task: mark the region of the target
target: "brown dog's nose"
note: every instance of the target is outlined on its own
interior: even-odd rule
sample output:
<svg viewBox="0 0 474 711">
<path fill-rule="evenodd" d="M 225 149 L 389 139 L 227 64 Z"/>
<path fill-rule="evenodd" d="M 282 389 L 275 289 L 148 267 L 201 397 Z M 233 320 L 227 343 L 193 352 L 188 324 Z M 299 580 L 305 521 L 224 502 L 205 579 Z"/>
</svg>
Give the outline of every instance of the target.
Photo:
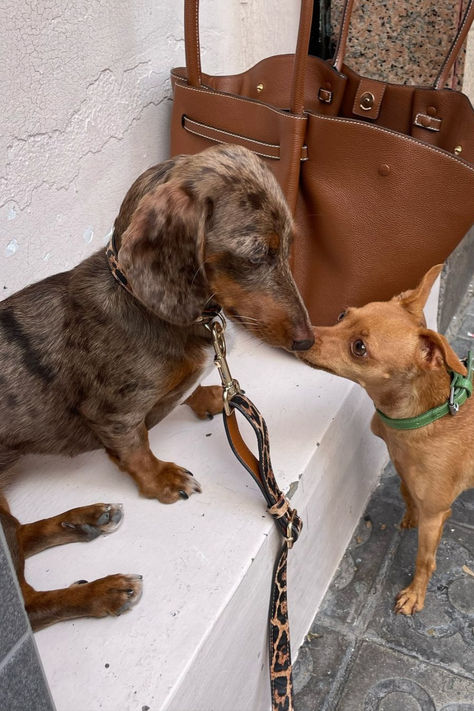
<svg viewBox="0 0 474 711">
<path fill-rule="evenodd" d="M 314 342 L 314 337 L 310 339 L 301 340 L 297 340 L 293 341 L 291 349 L 295 351 L 304 351 L 308 350 L 313 346 Z"/>
</svg>

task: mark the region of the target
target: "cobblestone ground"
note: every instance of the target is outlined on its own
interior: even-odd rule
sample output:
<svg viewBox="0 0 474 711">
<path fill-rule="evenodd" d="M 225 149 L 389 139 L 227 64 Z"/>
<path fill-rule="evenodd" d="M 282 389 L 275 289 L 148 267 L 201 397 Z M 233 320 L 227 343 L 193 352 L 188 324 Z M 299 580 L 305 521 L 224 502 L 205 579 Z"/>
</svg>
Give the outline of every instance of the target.
<svg viewBox="0 0 474 711">
<path fill-rule="evenodd" d="M 393 604 L 396 593 L 408 584 L 413 574 L 416 551 L 416 530 L 401 531 L 398 526 L 403 510 L 398 477 L 389 463 L 349 545 L 299 654 L 294 671 L 295 711 L 474 711 L 474 489 L 462 494 L 455 503 L 452 516 L 446 523 L 437 558 L 437 569 L 430 582 L 424 610 L 411 618 L 393 614 Z M 474 348 L 474 292 L 472 286 L 446 334 L 459 356 L 464 358 L 470 347 Z"/>
</svg>

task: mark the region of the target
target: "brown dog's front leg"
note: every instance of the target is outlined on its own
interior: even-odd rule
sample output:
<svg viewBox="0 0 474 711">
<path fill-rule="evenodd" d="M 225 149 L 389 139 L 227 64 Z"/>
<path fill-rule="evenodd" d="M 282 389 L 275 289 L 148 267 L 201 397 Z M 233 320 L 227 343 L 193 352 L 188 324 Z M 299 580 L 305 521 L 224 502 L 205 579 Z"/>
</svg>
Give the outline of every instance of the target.
<svg viewBox="0 0 474 711">
<path fill-rule="evenodd" d="M 400 524 L 400 528 L 416 528 L 418 525 L 418 515 L 415 504 L 409 490 L 405 484 L 402 479 L 400 486 L 400 490 L 405 503 L 406 510 L 403 518 Z"/>
<path fill-rule="evenodd" d="M 436 553 L 441 537 L 444 523 L 451 513 L 451 509 L 431 515 L 420 512 L 418 526 L 418 550 L 416 562 L 416 570 L 412 583 L 398 594 L 395 608 L 395 612 L 410 615 L 423 609 L 427 586 L 430 578 L 436 567 Z"/>
<path fill-rule="evenodd" d="M 223 390 L 222 386 L 199 386 L 193 392 L 183 403 L 189 406 L 199 419 L 212 419 L 214 415 L 221 413 L 223 409 Z"/>
<path fill-rule="evenodd" d="M 36 631 L 57 622 L 82 617 L 104 617 L 108 615 L 118 616 L 130 609 L 140 598 L 142 590 L 142 576 L 115 574 L 90 582 L 83 581 L 73 584 L 70 588 L 48 591 L 36 591 L 26 583 L 22 583 L 22 591 L 25 602 L 25 607 L 29 617 L 32 628 Z"/>
<path fill-rule="evenodd" d="M 146 427 L 143 423 L 138 429 L 126 436 L 122 435 L 112 442 L 110 438 L 106 446 L 108 454 L 121 470 L 129 473 L 136 482 L 141 493 L 148 498 L 157 498 L 160 502 L 169 504 L 175 502 L 180 498 L 188 499 L 193 493 L 202 491 L 200 485 L 189 471 L 171 462 L 165 462 L 157 459 L 150 450 Z"/>
</svg>

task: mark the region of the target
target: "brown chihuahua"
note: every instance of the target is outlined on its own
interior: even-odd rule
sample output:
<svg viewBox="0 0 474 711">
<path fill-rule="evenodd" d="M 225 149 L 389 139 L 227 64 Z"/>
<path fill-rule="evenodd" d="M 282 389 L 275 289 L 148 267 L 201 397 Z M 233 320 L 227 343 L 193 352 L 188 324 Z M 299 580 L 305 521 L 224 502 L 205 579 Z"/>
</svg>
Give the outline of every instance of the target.
<svg viewBox="0 0 474 711">
<path fill-rule="evenodd" d="M 308 364 L 354 381 L 366 389 L 377 410 L 370 425 L 373 433 L 385 441 L 392 460 L 401 478 L 401 492 L 406 505 L 406 512 L 401 523 L 402 528 L 418 527 L 418 549 L 415 575 L 410 585 L 398 594 L 395 611 L 408 615 L 423 609 L 428 581 L 436 567 L 435 558 L 445 521 L 450 516 L 452 503 L 462 491 L 474 486 L 474 398 L 469 398 L 472 388 L 472 377 L 442 335 L 426 328 L 423 309 L 433 284 L 441 270 L 441 264 L 428 271 L 417 288 L 403 293 L 386 302 L 374 302 L 360 308 L 348 308 L 339 318 L 339 322 L 331 327 L 314 327 L 315 346 L 300 357 Z"/>
</svg>

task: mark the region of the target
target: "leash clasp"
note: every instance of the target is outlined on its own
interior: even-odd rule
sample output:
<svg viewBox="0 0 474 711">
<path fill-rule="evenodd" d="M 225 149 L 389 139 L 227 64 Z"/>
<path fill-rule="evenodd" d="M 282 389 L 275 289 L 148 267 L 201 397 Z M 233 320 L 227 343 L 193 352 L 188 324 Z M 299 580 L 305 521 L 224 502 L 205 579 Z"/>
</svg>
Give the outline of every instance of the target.
<svg viewBox="0 0 474 711">
<path fill-rule="evenodd" d="M 220 312 L 215 320 L 204 324 L 207 329 L 211 332 L 215 353 L 214 362 L 219 372 L 223 388 L 223 397 L 225 414 L 229 416 L 231 413 L 230 400 L 238 393 L 242 391 L 237 380 L 232 378 L 226 356 L 226 343 L 224 335 L 226 324 L 225 316 Z"/>
</svg>

